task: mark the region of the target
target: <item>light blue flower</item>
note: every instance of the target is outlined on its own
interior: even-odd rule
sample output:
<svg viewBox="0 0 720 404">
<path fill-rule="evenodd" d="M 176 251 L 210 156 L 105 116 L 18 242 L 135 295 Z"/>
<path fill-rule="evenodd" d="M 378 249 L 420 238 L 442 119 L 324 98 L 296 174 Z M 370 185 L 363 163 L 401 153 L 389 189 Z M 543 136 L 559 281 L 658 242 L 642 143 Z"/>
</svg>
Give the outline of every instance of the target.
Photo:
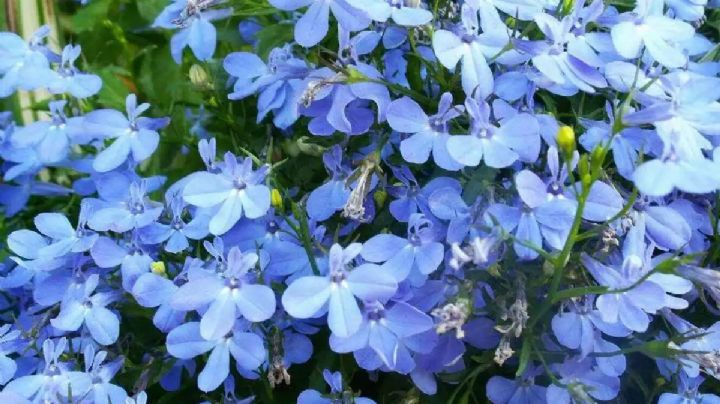
<svg viewBox="0 0 720 404">
<path fill-rule="evenodd" d="M 189 359 L 210 351 L 210 355 L 204 368 L 198 375 L 198 386 L 202 391 L 209 392 L 219 387 L 228 376 L 230 371 L 230 355 L 235 359 L 238 368 L 250 371 L 257 369 L 265 360 L 266 352 L 262 339 L 256 334 L 243 331 L 237 327 L 233 330 L 234 320 L 225 317 L 223 321 L 231 324 L 228 333 L 207 339 L 201 335 L 202 325 L 197 322 L 186 323 L 172 330 L 167 337 L 167 349 L 170 354 L 180 359 Z"/>
<path fill-rule="evenodd" d="M 12 381 L 3 389 L 3 393 L 15 393 L 34 402 L 42 401 L 46 397 L 60 397 L 67 398 L 71 391 L 74 397 L 81 397 L 90 389 L 91 381 L 89 376 L 82 372 L 68 370 L 60 361 L 60 357 L 65 351 L 68 344 L 66 338 L 60 338 L 56 342 L 48 338 L 42 343 L 42 349 L 44 360 L 44 364 L 38 373 L 25 375 Z"/>
<path fill-rule="evenodd" d="M 317 44 L 324 39 L 329 30 L 329 16 L 331 11 L 342 28 L 349 31 L 358 31 L 367 27 L 371 21 L 365 12 L 358 9 L 351 5 L 349 1 L 345 0 L 270 0 L 271 4 L 279 9 L 291 11 L 307 6 L 309 6 L 307 10 L 300 19 L 296 22 L 294 34 L 295 41 L 302 46 L 307 47 L 311 47 Z"/>
<path fill-rule="evenodd" d="M 361 10 L 366 12 L 371 19 L 383 23 L 391 19 L 397 24 L 404 26 L 417 26 L 427 24 L 432 20 L 433 16 L 432 12 L 422 8 L 415 2 L 408 0 L 348 0 L 348 3 Z"/>
<path fill-rule="evenodd" d="M 209 9 L 214 5 L 219 4 L 218 0 L 175 0 L 167 6 L 155 20 L 152 26 L 170 29 L 180 29 L 171 39 L 170 46 L 172 56 L 176 63 L 180 64 L 182 60 L 182 53 L 184 48 L 189 46 L 196 57 L 201 61 L 205 61 L 211 59 L 215 53 L 217 32 L 211 21 L 227 18 L 232 14 L 232 8 L 218 9 Z"/>
<path fill-rule="evenodd" d="M 328 325 L 331 331 L 339 337 L 349 337 L 359 330 L 362 323 L 362 314 L 355 297 L 365 300 L 386 300 L 394 294 L 397 288 L 397 284 L 394 278 L 373 264 L 364 264 L 352 269 L 349 266 L 362 249 L 362 244 L 354 243 L 343 249 L 338 243 L 332 246 L 329 253 L 329 273 L 325 276 L 309 276 L 300 278 L 291 283 L 282 296 L 283 307 L 291 316 L 301 319 L 318 317 L 328 312 Z"/>
<path fill-rule="evenodd" d="M 333 334 L 330 338 L 330 346 L 332 350 L 338 353 L 356 352 L 355 356 L 360 365 L 373 363 L 369 370 L 376 370 L 375 366 L 379 367 L 384 365 L 387 369 L 404 374 L 410 373 L 415 367 L 415 362 L 412 357 L 412 353 L 418 351 L 426 353 L 431 351 L 433 347 L 431 343 L 434 332 L 430 332 L 431 338 L 416 338 L 429 330 L 433 329 L 434 325 L 431 317 L 405 302 L 395 302 L 385 306 L 377 302 L 365 305 L 363 321 L 359 330 L 350 337 L 342 338 Z M 367 358 L 373 356 L 378 357 L 373 359 Z"/>
<path fill-rule="evenodd" d="M 79 58 L 81 50 L 80 46 L 67 45 L 63 50 L 60 63 L 58 65 L 56 78 L 48 84 L 49 91 L 54 94 L 63 94 L 67 93 L 76 98 L 86 98 L 98 93 L 102 86 L 102 81 L 99 76 L 82 72 L 74 66 L 75 61 Z"/>
<path fill-rule="evenodd" d="M 167 126 L 170 118 L 148 118 L 140 116 L 151 106 L 147 103 L 137 105 L 137 98 L 135 94 L 130 94 L 126 99 L 126 107 L 127 117 L 117 110 L 104 109 L 92 111 L 84 117 L 87 125 L 87 130 L 101 137 L 114 140 L 108 147 L 99 152 L 93 164 L 93 168 L 99 172 L 106 172 L 121 166 L 131 155 L 134 162 L 141 162 L 149 157 L 156 149 L 159 143 L 160 137 L 157 131 Z"/>
<path fill-rule="evenodd" d="M 650 260 L 655 247 L 645 244 L 645 223 L 641 218 L 628 232 L 623 245 L 622 258 L 616 256 L 615 265 L 609 266 L 598 261 L 586 253 L 582 253 L 581 260 L 585 267 L 600 285 L 606 286 L 611 293 L 601 294 L 595 302 L 601 313 L 602 320 L 611 324 L 619 322 L 630 330 L 644 333 L 650 322 L 650 315 L 665 307 L 680 309 L 688 307 L 687 301 L 672 294 L 683 295 L 692 289 L 692 283 L 676 275 L 657 273 L 649 274 L 655 264 Z"/>
<path fill-rule="evenodd" d="M 432 40 L 433 49 L 440 63 L 448 69 L 454 69 L 459 62 L 461 62 L 462 87 L 467 96 L 471 96 L 475 94 L 483 98 L 492 93 L 494 78 L 483 52 L 483 41 L 492 40 L 492 38 L 479 33 L 478 10 L 465 3 L 461 7 L 462 23 L 458 27 L 456 32 L 441 29 L 434 32 Z"/>
<path fill-rule="evenodd" d="M 449 170 L 459 170 L 462 166 L 450 156 L 447 147 L 447 143 L 450 138 L 449 131 L 449 121 L 461 115 L 462 108 L 452 105 L 452 94 L 444 93 L 441 97 L 437 114 L 428 116 L 416 102 L 407 96 L 394 101 L 388 106 L 387 117 L 390 127 L 398 132 L 411 134 L 400 142 L 400 150 L 403 157 L 407 162 L 419 164 L 426 162 L 432 152 L 435 163 L 442 168 Z"/>
<path fill-rule="evenodd" d="M 678 44 L 693 37 L 695 31 L 691 25 L 683 21 L 673 19 L 663 15 L 664 0 L 639 0 L 634 10 L 620 15 L 619 22 L 611 28 L 612 42 L 619 55 L 630 60 L 638 57 L 644 48 L 659 63 L 669 68 L 676 68 L 684 66 L 688 60 L 687 56 Z"/>
<path fill-rule="evenodd" d="M 520 113 L 499 121 L 499 125 L 495 125 L 491 120 L 492 111 L 489 104 L 484 101 L 471 98 L 467 98 L 465 102 L 466 109 L 471 118 L 471 126 L 469 135 L 452 136 L 447 141 L 447 149 L 450 157 L 464 166 L 476 166 L 483 160 L 488 167 L 499 168 L 507 167 L 519 160 L 530 162 L 537 159 L 540 149 L 539 125 L 535 117 L 526 113 Z"/>
<path fill-rule="evenodd" d="M 262 183 L 269 170 L 269 166 L 263 166 L 257 170 L 252 169 L 252 159 L 248 157 L 239 162 L 233 154 L 229 152 L 225 154 L 224 165 L 221 172 L 217 174 L 208 172 L 195 173 L 185 186 L 183 192 L 183 199 L 189 204 L 203 208 L 211 208 L 219 206 L 218 210 L 209 221 L 209 232 L 215 235 L 221 235 L 228 231 L 243 215 L 248 218 L 255 219 L 265 215 L 270 207 L 270 189 Z"/>
<path fill-rule="evenodd" d="M 26 43 L 20 36 L 10 32 L 0 32 L 0 98 L 7 97 L 18 89 L 29 91 L 48 86 L 55 79 L 55 73 L 50 68 L 50 62 L 47 57 L 50 52 L 43 44 L 44 40 L 49 34 L 51 29 L 47 26 L 43 26 L 36 31 L 30 41 Z"/>
<path fill-rule="evenodd" d="M 83 117 L 66 117 L 64 110 L 67 101 L 53 101 L 48 104 L 51 112 L 51 120 L 34 122 L 26 126 L 17 128 L 11 135 L 11 144 L 17 148 L 24 149 L 26 153 L 35 152 L 38 162 L 47 165 L 61 163 L 68 157 L 72 145 L 84 144 L 89 140 L 86 135 Z M 31 159 L 26 157 L 25 165 Z M 17 160 L 12 156 L 6 156 L 13 160 Z M 22 154 L 22 150 L 15 152 Z"/>
<path fill-rule="evenodd" d="M 408 234 L 406 239 L 392 234 L 379 234 L 369 239 L 363 246 L 362 257 L 371 262 L 382 263 L 382 269 L 393 275 L 398 283 L 410 277 L 412 284 L 422 284 L 427 276 L 438 268 L 444 259 L 444 247 L 442 243 L 435 241 L 436 233 L 433 229 L 433 224 L 421 214 L 413 214 L 410 218 L 408 224 Z"/>
<path fill-rule="evenodd" d="M 50 321 L 54 328 L 65 331 L 76 331 L 84 324 L 95 341 L 102 345 L 108 345 L 114 343 L 119 335 L 119 320 L 117 316 L 105 307 L 119 297 L 115 293 L 109 292 L 95 292 L 99 282 L 99 275 L 93 274 L 88 277 L 83 288 L 77 288 L 75 293 L 63 299 L 59 314 Z"/>
<path fill-rule="evenodd" d="M 275 296 L 272 290 L 267 286 L 256 283 L 257 276 L 249 271 L 257 264 L 259 258 L 257 254 L 251 252 L 243 253 L 236 247 L 232 247 L 228 253 L 226 262 L 215 272 L 211 272 L 198 268 L 189 272 L 188 277 L 188 282 L 179 288 L 173 295 L 171 304 L 174 309 L 186 311 L 200 309 L 209 306 L 202 316 L 200 323 L 200 333 L 205 339 L 213 340 L 224 337 L 232 328 L 235 320 L 240 316 L 251 322 L 260 322 L 269 319 L 275 311 Z"/>
</svg>

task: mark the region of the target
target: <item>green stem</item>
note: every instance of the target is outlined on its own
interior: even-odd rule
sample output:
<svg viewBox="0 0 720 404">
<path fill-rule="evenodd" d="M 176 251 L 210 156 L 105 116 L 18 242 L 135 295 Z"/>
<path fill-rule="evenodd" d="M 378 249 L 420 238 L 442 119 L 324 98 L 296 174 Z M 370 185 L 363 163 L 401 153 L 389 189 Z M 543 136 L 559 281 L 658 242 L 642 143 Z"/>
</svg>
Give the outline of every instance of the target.
<svg viewBox="0 0 720 404">
<path fill-rule="evenodd" d="M 576 241 L 582 220 L 582 216 L 586 202 L 592 183 L 587 186 L 583 184 L 583 188 L 581 194 L 578 199 L 578 205 L 568 238 L 559 256 L 554 261 L 554 269 L 550 287 L 548 297 L 538 310 L 531 321 L 528 328 L 533 329 L 544 315 L 552 307 L 554 298 L 558 291 L 561 285 L 566 266 L 574 245 Z"/>
<path fill-rule="evenodd" d="M 314 275 L 320 276 L 321 274 L 314 255 L 312 245 L 312 241 L 310 237 L 307 219 L 303 212 L 297 206 L 294 202 L 291 202 L 291 207 L 295 217 L 298 222 L 298 226 L 292 223 L 292 221 L 287 218 L 286 219 L 287 224 L 293 229 L 300 239 L 307 255 Z"/>
</svg>

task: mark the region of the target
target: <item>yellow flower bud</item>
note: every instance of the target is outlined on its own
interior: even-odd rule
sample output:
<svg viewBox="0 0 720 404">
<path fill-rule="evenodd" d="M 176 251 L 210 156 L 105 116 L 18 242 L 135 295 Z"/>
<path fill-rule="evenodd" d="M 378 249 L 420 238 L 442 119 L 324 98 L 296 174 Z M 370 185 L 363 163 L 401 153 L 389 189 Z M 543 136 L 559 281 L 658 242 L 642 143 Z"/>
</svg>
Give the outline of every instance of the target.
<svg viewBox="0 0 720 404">
<path fill-rule="evenodd" d="M 346 71 L 347 77 L 347 83 L 350 84 L 366 82 L 368 81 L 368 77 L 357 69 L 351 66 L 349 67 L 348 67 Z"/>
<path fill-rule="evenodd" d="M 283 207 L 283 203 L 282 196 L 279 191 L 278 189 L 273 188 L 271 192 L 271 203 L 273 207 L 277 209 L 281 209 Z"/>
<path fill-rule="evenodd" d="M 561 126 L 557 133 L 557 142 L 559 147 L 562 151 L 568 155 L 572 153 L 575 149 L 575 133 L 573 128 L 569 126 Z"/>
<path fill-rule="evenodd" d="M 165 265 L 163 261 L 156 261 L 151 263 L 151 271 L 156 274 L 158 275 L 165 276 L 166 274 L 166 269 Z"/>
<path fill-rule="evenodd" d="M 374 193 L 373 197 L 375 202 L 378 209 L 382 207 L 385 203 L 387 199 L 387 192 L 384 190 L 379 190 Z"/>
<path fill-rule="evenodd" d="M 199 89 L 204 90 L 208 90 L 212 88 L 212 84 L 209 77 L 208 73 L 203 69 L 203 67 L 197 64 L 191 66 L 189 72 L 189 76 L 191 83 Z"/>
</svg>

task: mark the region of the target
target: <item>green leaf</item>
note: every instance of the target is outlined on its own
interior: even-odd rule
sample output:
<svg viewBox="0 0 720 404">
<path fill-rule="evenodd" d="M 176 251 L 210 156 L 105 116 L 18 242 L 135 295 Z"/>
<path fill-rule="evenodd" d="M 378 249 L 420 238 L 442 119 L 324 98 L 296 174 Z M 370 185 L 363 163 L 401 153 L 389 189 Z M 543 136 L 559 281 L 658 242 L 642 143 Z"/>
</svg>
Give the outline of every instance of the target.
<svg viewBox="0 0 720 404">
<path fill-rule="evenodd" d="M 679 353 L 677 349 L 674 349 L 669 346 L 670 341 L 666 340 L 658 340 L 654 341 L 650 341 L 645 343 L 640 347 L 640 351 L 644 354 L 652 358 L 674 358 Z"/>
<path fill-rule="evenodd" d="M 104 106 L 117 109 L 124 110 L 125 106 L 125 100 L 130 91 L 128 85 L 130 83 L 129 73 L 120 67 L 114 66 L 108 66 L 103 68 L 94 70 L 101 78 L 103 82 L 103 86 L 98 96 L 98 101 Z"/>
<path fill-rule="evenodd" d="M 168 3 L 168 0 L 142 0 L 137 2 L 138 12 L 142 18 L 148 21 L 154 21 L 157 16 L 158 16 Z"/>
<path fill-rule="evenodd" d="M 519 359 L 519 365 L 515 375 L 519 377 L 522 375 L 526 369 L 529 362 L 531 351 L 531 344 L 530 340 L 531 336 L 524 336 L 522 345 Z"/>
<path fill-rule="evenodd" d="M 237 8 L 235 8 L 233 14 L 236 16 L 241 16 L 245 17 L 277 14 L 278 10 L 267 2 L 265 2 L 262 4 L 248 4 L 248 2 L 243 2 L 241 6 Z"/>
<path fill-rule="evenodd" d="M 201 101 L 199 94 L 194 88 L 187 74 L 183 72 L 182 67 L 177 65 L 171 57 L 169 48 L 166 45 L 152 50 L 146 53 L 143 58 L 139 83 L 140 87 L 154 103 L 159 105 L 163 103 L 165 107 L 179 102 L 184 103 L 199 104 Z"/>
<path fill-rule="evenodd" d="M 604 293 L 608 290 L 607 287 L 598 285 L 582 287 L 575 288 L 565 289 L 559 292 L 555 295 L 553 303 L 558 302 L 563 300 L 586 295 L 591 294 L 600 294 Z"/>
<path fill-rule="evenodd" d="M 67 28 L 77 33 L 79 33 L 90 30 L 107 18 L 108 13 L 113 0 L 94 0 L 87 5 L 79 9 L 77 13 L 71 18 L 71 24 L 69 24 Z"/>
<path fill-rule="evenodd" d="M 275 25 L 270 25 L 260 30 L 257 34 L 257 53 L 261 59 L 266 59 L 272 49 L 291 41 L 293 37 L 293 25 L 285 24 L 273 24 Z"/>
<path fill-rule="evenodd" d="M 417 56 L 411 53 L 408 58 L 407 77 L 408 81 L 412 90 L 423 92 L 423 82 L 421 72 L 422 64 L 422 60 Z"/>
</svg>

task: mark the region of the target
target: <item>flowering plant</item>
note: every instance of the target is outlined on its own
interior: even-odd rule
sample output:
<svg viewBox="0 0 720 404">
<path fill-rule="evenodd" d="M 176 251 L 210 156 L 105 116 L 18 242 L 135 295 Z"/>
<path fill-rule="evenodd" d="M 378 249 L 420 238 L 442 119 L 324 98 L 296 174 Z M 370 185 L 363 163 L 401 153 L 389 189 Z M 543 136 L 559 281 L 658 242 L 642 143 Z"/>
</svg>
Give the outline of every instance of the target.
<svg viewBox="0 0 720 404">
<path fill-rule="evenodd" d="M 15 403 L 273 402 L 324 403 L 422 402 L 563 403 L 615 402 L 720 403 L 720 207 L 720 3 L 712 0 L 92 0 L 55 3 L 61 23 L 44 26 L 23 38 L 8 25 L 0 35 L 0 112 L 0 207 L 3 214 L 0 277 L 0 401 Z"/>
</svg>

